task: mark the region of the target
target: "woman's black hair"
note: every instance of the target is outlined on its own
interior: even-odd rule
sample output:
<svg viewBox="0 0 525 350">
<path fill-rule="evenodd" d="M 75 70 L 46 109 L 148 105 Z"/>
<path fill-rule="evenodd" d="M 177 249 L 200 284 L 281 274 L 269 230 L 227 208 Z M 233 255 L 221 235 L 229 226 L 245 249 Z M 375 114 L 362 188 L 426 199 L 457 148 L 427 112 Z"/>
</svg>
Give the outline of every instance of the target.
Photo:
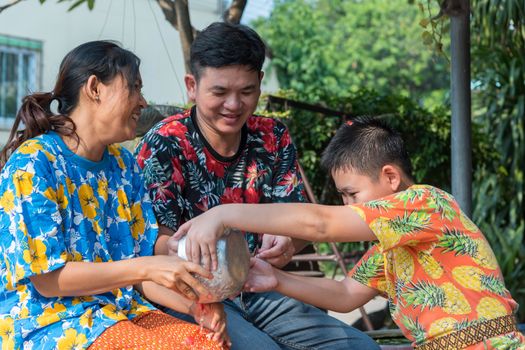
<svg viewBox="0 0 525 350">
<path fill-rule="evenodd" d="M 0 153 L 0 170 L 5 165 L 10 156 L 24 141 L 52 130 L 64 136 L 72 136 L 79 140 L 76 131 L 76 126 L 69 116 L 71 112 L 78 104 L 80 89 L 88 80 L 90 76 L 94 75 L 103 83 L 107 84 L 120 74 L 125 78 L 131 92 L 139 74 L 140 59 L 131 52 L 110 41 L 92 41 L 80 45 L 68 53 L 61 63 L 56 83 L 52 92 L 31 94 L 25 97 L 17 114 L 6 145 Z M 51 104 L 54 100 L 58 102 L 57 115 L 51 111 Z M 17 130 L 22 122 L 25 129 Z"/>
</svg>

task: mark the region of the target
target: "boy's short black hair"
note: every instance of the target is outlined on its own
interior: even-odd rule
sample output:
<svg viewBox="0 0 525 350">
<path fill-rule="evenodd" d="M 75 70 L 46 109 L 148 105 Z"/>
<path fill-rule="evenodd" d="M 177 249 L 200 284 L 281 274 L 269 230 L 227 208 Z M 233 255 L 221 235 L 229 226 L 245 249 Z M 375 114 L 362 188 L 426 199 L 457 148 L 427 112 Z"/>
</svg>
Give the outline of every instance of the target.
<svg viewBox="0 0 525 350">
<path fill-rule="evenodd" d="M 241 65 L 249 67 L 250 70 L 261 71 L 265 58 L 265 46 L 259 35 L 253 30 L 245 25 L 220 22 L 216 22 L 211 24 L 201 32 L 197 36 L 193 42 L 190 51 L 190 64 L 191 72 L 198 82 L 203 68 L 207 67 L 218 68 L 234 65 Z"/>
<path fill-rule="evenodd" d="M 374 180 L 378 179 L 381 168 L 385 165 L 390 164 L 397 165 L 409 179 L 412 179 L 412 166 L 401 135 L 380 119 L 368 116 L 362 116 L 347 122 L 339 128 L 322 155 L 321 164 L 326 170 L 332 173 L 339 170 L 346 170 L 351 169 L 361 174 L 369 176 Z"/>
</svg>

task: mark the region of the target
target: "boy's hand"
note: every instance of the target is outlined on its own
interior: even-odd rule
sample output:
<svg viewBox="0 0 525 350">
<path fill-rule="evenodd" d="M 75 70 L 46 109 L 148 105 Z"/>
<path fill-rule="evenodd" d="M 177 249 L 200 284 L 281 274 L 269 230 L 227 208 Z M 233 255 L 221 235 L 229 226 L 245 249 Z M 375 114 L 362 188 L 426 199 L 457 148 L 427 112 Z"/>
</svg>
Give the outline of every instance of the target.
<svg viewBox="0 0 525 350">
<path fill-rule="evenodd" d="M 173 240 L 177 240 L 186 235 L 186 241 L 185 250 L 188 260 L 198 264 L 202 263 L 205 268 L 212 271 L 217 269 L 217 256 L 216 247 L 217 239 L 223 235 L 225 229 L 221 222 L 220 217 L 213 214 L 217 212 L 211 209 L 197 217 L 196 217 L 180 226 L 176 233 L 172 237 Z"/>
<path fill-rule="evenodd" d="M 223 305 L 220 303 L 200 304 L 194 303 L 190 308 L 190 313 L 198 324 L 202 327 L 212 331 L 211 338 L 218 343 L 223 345 L 227 348 L 231 347 L 231 342 L 226 330 L 226 314 Z"/>
<path fill-rule="evenodd" d="M 283 236 L 272 235 L 268 234 L 264 234 L 262 238 L 262 243 L 261 247 L 258 251 L 257 258 L 263 259 L 275 267 L 280 268 L 284 266 L 289 263 L 293 256 L 295 252 L 295 248 L 293 244 L 292 238 Z"/>
<path fill-rule="evenodd" d="M 273 268 L 270 264 L 260 259 L 255 258 L 251 258 L 250 263 L 250 268 L 247 279 L 244 285 L 244 290 L 251 292 L 262 292 L 274 290 L 278 285 L 278 281 Z"/>
</svg>

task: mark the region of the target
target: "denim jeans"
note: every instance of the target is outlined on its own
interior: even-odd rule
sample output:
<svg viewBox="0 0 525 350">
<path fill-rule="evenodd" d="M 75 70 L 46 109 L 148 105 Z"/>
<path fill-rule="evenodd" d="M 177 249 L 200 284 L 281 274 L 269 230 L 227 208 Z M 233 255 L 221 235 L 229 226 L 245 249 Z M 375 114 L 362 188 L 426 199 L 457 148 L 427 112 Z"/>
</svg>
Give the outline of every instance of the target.
<svg viewBox="0 0 525 350">
<path fill-rule="evenodd" d="M 275 292 L 265 293 L 244 293 L 232 300 L 223 301 L 227 315 L 227 329 L 232 342 L 232 350 L 277 350 L 281 349 L 292 350 L 313 350 L 324 349 L 337 350 L 341 349 L 380 350 L 379 346 L 365 334 L 328 315 L 319 309 Z M 179 314 L 169 310 L 163 310 L 175 316 L 193 322 L 191 316 Z"/>
</svg>

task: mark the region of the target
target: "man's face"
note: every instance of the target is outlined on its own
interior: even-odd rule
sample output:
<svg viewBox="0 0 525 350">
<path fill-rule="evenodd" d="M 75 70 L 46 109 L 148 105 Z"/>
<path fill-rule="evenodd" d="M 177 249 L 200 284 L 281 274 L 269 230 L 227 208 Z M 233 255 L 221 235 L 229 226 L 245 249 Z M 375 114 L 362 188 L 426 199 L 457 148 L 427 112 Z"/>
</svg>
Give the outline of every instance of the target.
<svg viewBox="0 0 525 350">
<path fill-rule="evenodd" d="M 373 179 L 369 176 L 361 174 L 351 169 L 341 169 L 332 172 L 332 176 L 339 194 L 341 195 L 345 205 L 362 203 L 396 193 L 388 182 L 381 173 L 378 179 Z"/>
<path fill-rule="evenodd" d="M 235 65 L 218 68 L 205 67 L 201 72 L 198 83 L 193 75 L 187 75 L 185 81 L 189 98 L 196 103 L 198 120 L 219 135 L 224 136 L 239 133 L 246 120 L 252 115 L 256 108 L 261 91 L 260 86 L 263 73 L 249 69 L 247 66 Z"/>
</svg>

